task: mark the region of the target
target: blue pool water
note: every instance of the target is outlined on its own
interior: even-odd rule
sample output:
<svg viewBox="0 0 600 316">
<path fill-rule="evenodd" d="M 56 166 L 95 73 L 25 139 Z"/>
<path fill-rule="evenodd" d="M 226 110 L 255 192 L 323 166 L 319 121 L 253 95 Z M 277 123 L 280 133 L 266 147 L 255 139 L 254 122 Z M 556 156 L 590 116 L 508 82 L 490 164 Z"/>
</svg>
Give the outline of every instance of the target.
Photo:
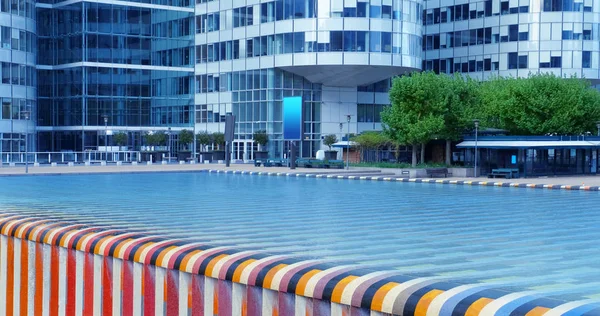
<svg viewBox="0 0 600 316">
<path fill-rule="evenodd" d="M 292 254 L 304 258 L 317 258 L 336 264 L 357 264 L 368 268 L 397 270 L 407 275 L 422 276 L 438 276 L 462 283 L 488 283 L 514 291 L 532 290 L 544 295 L 569 300 L 590 298 L 600 300 L 600 193 L 594 192 L 462 186 L 327 179 L 274 177 L 199 173 L 170 173 L 166 174 L 128 174 L 16 177 L 0 177 L 0 210 L 15 212 L 24 210 L 55 214 L 92 224 L 113 225 L 174 236 L 192 241 L 198 241 L 281 254 Z"/>
</svg>

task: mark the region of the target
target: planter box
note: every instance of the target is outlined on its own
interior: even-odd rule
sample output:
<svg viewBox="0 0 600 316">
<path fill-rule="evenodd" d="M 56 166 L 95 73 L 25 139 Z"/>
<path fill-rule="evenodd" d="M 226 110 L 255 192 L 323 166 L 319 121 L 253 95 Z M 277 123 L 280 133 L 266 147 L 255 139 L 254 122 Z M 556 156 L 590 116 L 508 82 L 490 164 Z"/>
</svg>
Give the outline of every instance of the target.
<svg viewBox="0 0 600 316">
<path fill-rule="evenodd" d="M 225 151 L 213 151 L 212 154 L 212 159 L 210 160 L 225 160 Z"/>
<path fill-rule="evenodd" d="M 211 161 L 213 156 L 213 153 L 211 152 L 201 152 L 200 151 L 201 161 L 205 162 L 207 161 Z"/>
<path fill-rule="evenodd" d="M 182 151 L 177 153 L 177 160 L 181 161 L 185 161 L 189 158 L 191 157 L 191 152 L 187 151 Z"/>
<path fill-rule="evenodd" d="M 336 151 L 325 151 L 325 160 L 337 160 L 338 152 Z"/>
<path fill-rule="evenodd" d="M 255 151 L 254 154 L 254 159 L 268 159 L 269 154 L 268 151 Z"/>
</svg>

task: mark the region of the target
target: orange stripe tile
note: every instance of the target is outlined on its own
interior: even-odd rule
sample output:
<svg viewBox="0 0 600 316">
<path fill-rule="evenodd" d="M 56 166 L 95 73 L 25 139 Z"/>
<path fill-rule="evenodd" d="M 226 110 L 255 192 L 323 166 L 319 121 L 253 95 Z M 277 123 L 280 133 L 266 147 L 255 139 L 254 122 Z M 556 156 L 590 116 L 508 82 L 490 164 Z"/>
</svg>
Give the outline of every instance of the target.
<svg viewBox="0 0 600 316">
<path fill-rule="evenodd" d="M 232 282 L 236 282 L 239 283 L 240 281 L 241 275 L 244 269 L 250 264 L 256 261 L 256 259 L 250 259 L 243 261 L 235 270 L 232 278 Z"/>
<path fill-rule="evenodd" d="M 210 261 L 206 267 L 204 275 L 207 276 L 211 277 L 212 275 L 213 269 L 216 263 L 223 258 L 224 258 L 230 255 L 225 254 L 221 254 L 211 260 Z"/>
<path fill-rule="evenodd" d="M 182 260 L 180 264 L 180 270 L 185 271 L 185 270 L 190 259 L 196 254 L 202 251 L 200 250 L 194 250 L 186 255 Z"/>
<path fill-rule="evenodd" d="M 124 247 L 125 244 L 133 240 L 132 238 L 128 238 L 117 242 L 119 244 L 115 247 L 114 256 L 117 257 L 118 257 L 120 251 L 122 247 Z"/>
<path fill-rule="evenodd" d="M 156 244 L 154 243 L 156 242 L 145 242 L 147 243 L 143 243 L 141 247 L 139 247 L 134 255 L 134 261 L 136 262 L 140 262 L 140 257 L 144 250 L 152 245 Z"/>
<path fill-rule="evenodd" d="M 160 252 L 155 263 L 156 266 L 163 266 L 162 263 L 163 260 L 166 254 L 170 251 L 175 248 L 177 248 L 177 246 L 170 246 Z"/>
<path fill-rule="evenodd" d="M 378 289 L 378 290 L 373 297 L 371 305 L 371 309 L 377 311 L 381 311 L 382 309 L 383 302 L 385 298 L 385 297 L 390 290 L 400 284 L 400 283 L 393 282 L 389 282 L 384 285 Z"/>
<path fill-rule="evenodd" d="M 338 282 L 334 289 L 332 293 L 331 301 L 336 303 L 340 303 L 342 294 L 346 286 L 352 281 L 358 278 L 358 276 L 355 276 L 351 275 L 344 278 Z"/>
<path fill-rule="evenodd" d="M 280 270 L 287 266 L 287 264 L 278 264 L 278 265 L 270 269 L 267 273 L 263 281 L 263 288 L 270 288 L 274 275 Z"/>
<path fill-rule="evenodd" d="M 525 316 L 541 316 L 545 314 L 546 312 L 550 311 L 550 308 L 541 307 L 537 306 L 539 307 L 536 307 L 527 313 Z"/>
<path fill-rule="evenodd" d="M 99 253 L 100 249 L 100 248 L 104 243 L 107 239 L 114 237 L 113 235 L 107 235 L 109 236 L 102 237 L 99 241 L 95 246 L 93 250 L 93 254 L 104 255 Z"/>
<path fill-rule="evenodd" d="M 89 232 L 91 233 L 84 234 L 78 241 L 76 245 L 76 249 L 80 251 L 84 240 L 89 236 L 95 233 L 93 232 Z"/>
<path fill-rule="evenodd" d="M 421 298 L 417 304 L 415 310 L 415 316 L 425 316 L 427 315 L 427 311 L 432 301 L 438 296 L 443 293 L 444 293 L 444 291 L 435 289 L 428 292 L 424 295 Z"/>
<path fill-rule="evenodd" d="M 27 302 L 29 289 L 28 284 L 29 286 L 28 273 L 29 262 L 28 253 L 28 244 L 27 240 L 23 239 L 21 241 L 21 274 L 20 279 L 21 277 L 20 292 L 20 316 L 27 316 Z"/>
<path fill-rule="evenodd" d="M 313 269 L 303 275 L 298 282 L 296 288 L 296 294 L 300 295 L 304 295 L 305 290 L 307 283 L 310 279 L 312 277 L 323 270 Z"/>
<path fill-rule="evenodd" d="M 217 315 L 219 314 L 218 311 L 219 311 L 218 306 L 219 308 L 218 299 L 218 292 L 217 287 L 219 286 L 215 286 L 215 288 L 213 291 L 213 315 Z"/>
<path fill-rule="evenodd" d="M 14 264 L 15 266 L 14 257 L 14 239 L 11 237 L 7 237 L 7 273 L 6 296 L 5 300 L 6 304 L 6 315 L 14 315 L 13 294 L 14 296 Z"/>
<path fill-rule="evenodd" d="M 465 313 L 465 316 L 478 316 L 483 308 L 494 300 L 487 298 L 481 298 L 479 299 L 473 303 L 471 305 L 467 310 Z"/>
</svg>

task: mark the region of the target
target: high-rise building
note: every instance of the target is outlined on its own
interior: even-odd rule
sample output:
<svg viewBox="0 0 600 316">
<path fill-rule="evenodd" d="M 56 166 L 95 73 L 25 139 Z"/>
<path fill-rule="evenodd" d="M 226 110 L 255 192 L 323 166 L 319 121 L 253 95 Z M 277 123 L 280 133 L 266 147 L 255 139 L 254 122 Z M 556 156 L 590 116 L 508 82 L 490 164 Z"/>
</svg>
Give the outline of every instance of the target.
<svg viewBox="0 0 600 316">
<path fill-rule="evenodd" d="M 143 134 L 159 130 L 177 132 L 183 129 L 212 132 L 223 131 L 225 116 L 230 113 L 236 116 L 236 135 L 232 148 L 235 159 L 252 159 L 257 146 L 251 139 L 255 131 L 266 130 L 270 137 L 269 150 L 274 158 L 282 156 L 287 150 L 282 134 L 282 101 L 287 96 L 301 96 L 303 100 L 303 139 L 300 145 L 301 156 L 312 156 L 323 147 L 321 140 L 325 134 L 336 134 L 340 139 L 349 133 L 381 129 L 380 111 L 389 103 L 387 92 L 393 76 L 423 69 L 444 73 L 461 72 L 483 80 L 493 75 L 525 76 L 531 72 L 551 72 L 561 76 L 585 77 L 595 82 L 600 78 L 599 33 L 600 0 L 508 0 L 461 1 L 427 0 L 201 0 L 92 1 L 56 1 L 0 0 L 0 44 L 1 80 L 0 147 L 5 162 L 7 154 L 25 151 L 25 135 L 29 135 L 30 149 L 40 151 L 83 151 L 114 143 L 107 131 L 127 132 L 129 148 L 136 149 L 144 143 Z"/>
</svg>

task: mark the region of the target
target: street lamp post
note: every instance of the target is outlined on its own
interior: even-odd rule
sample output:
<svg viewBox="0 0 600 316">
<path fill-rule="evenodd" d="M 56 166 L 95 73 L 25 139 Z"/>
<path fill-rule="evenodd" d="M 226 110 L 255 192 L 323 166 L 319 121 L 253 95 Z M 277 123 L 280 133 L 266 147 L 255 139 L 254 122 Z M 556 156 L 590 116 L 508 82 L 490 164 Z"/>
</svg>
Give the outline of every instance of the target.
<svg viewBox="0 0 600 316">
<path fill-rule="evenodd" d="M 350 145 L 350 141 L 349 137 L 350 131 L 350 126 L 351 116 L 349 113 L 347 116 L 347 150 L 346 165 L 346 169 L 349 170 L 349 163 Z"/>
<path fill-rule="evenodd" d="M 28 111 L 26 111 L 22 114 L 24 114 L 25 120 L 27 120 L 27 123 L 25 135 L 25 172 L 27 175 L 28 171 L 28 132 L 29 128 L 30 112 Z"/>
<path fill-rule="evenodd" d="M 168 155 L 169 153 L 168 162 L 170 165 L 171 161 L 171 127 L 169 127 L 168 130 Z"/>
<path fill-rule="evenodd" d="M 478 136 L 479 120 L 475 119 L 473 121 L 475 128 L 475 157 L 474 172 L 474 176 L 477 177 L 478 175 Z"/>
<path fill-rule="evenodd" d="M 103 115 L 104 122 L 105 126 L 105 163 L 107 166 L 108 160 L 108 136 L 107 131 L 108 115 L 104 114 L 106 115 Z"/>
<path fill-rule="evenodd" d="M 597 121 L 596 124 L 596 126 L 598 130 L 598 136 L 600 136 L 600 121 Z"/>
</svg>

